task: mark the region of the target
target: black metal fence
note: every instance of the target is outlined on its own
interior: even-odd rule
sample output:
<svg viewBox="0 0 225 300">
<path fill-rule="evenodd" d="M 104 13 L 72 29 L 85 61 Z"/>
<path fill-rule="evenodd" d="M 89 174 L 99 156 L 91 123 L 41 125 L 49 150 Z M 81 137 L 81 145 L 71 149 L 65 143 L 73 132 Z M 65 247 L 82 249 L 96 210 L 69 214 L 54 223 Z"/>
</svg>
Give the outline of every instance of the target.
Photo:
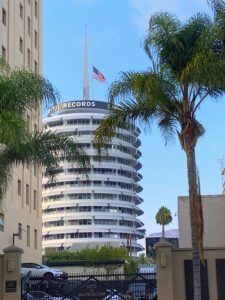
<svg viewBox="0 0 225 300">
<path fill-rule="evenodd" d="M 36 300 L 40 299 L 53 300 L 121 300 L 125 299 L 134 300 L 156 300 L 157 298 L 156 274 L 154 273 L 123 274 L 119 273 L 114 273 L 112 274 L 100 274 L 78 275 L 70 275 L 66 278 L 55 277 L 51 278 L 35 277 L 26 276 L 22 278 L 22 300 Z"/>
</svg>

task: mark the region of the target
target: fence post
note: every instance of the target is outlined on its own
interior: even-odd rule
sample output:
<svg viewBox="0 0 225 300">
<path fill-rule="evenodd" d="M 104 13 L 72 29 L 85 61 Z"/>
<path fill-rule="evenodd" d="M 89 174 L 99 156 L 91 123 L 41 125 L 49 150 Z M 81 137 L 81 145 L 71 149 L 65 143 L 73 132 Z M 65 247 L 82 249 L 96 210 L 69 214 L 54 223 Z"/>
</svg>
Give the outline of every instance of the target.
<svg viewBox="0 0 225 300">
<path fill-rule="evenodd" d="M 15 246 L 10 246 L 4 249 L 3 248 L 4 256 L 4 260 L 3 281 L 3 300 L 16 300 L 21 299 L 21 256 L 23 252 L 23 250 L 22 249 Z"/>
<path fill-rule="evenodd" d="M 158 300 L 174 300 L 173 289 L 173 282 L 172 261 L 172 244 L 168 242 L 164 239 L 160 239 L 160 241 L 154 245 L 156 252 L 157 277 L 157 282 Z"/>
</svg>

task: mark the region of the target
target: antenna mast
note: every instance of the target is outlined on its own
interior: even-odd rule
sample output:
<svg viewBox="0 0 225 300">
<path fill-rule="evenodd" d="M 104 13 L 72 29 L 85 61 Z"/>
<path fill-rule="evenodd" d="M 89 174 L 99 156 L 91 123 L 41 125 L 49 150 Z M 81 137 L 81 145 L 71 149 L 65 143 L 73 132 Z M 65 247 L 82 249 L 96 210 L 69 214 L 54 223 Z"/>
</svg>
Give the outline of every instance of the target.
<svg viewBox="0 0 225 300">
<path fill-rule="evenodd" d="M 87 34 L 87 30 L 85 25 L 85 41 L 84 58 L 84 77 L 83 94 L 83 100 L 89 100 L 89 86 L 88 69 L 88 49 Z"/>
</svg>

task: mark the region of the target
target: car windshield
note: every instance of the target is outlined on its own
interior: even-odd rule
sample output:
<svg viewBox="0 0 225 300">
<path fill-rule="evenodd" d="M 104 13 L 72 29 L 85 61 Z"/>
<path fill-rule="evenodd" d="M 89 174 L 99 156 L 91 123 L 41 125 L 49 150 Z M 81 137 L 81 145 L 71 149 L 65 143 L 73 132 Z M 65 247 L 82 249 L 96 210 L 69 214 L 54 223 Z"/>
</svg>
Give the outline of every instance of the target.
<svg viewBox="0 0 225 300">
<path fill-rule="evenodd" d="M 45 269 L 48 268 L 50 268 L 46 265 L 40 265 L 41 267 Z"/>
</svg>

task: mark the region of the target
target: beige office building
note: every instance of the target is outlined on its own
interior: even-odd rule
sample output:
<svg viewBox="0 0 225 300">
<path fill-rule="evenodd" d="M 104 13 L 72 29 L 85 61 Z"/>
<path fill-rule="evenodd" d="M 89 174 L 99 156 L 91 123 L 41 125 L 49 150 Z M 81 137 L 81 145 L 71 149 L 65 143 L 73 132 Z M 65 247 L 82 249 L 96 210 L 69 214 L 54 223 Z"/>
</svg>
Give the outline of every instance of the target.
<svg viewBox="0 0 225 300">
<path fill-rule="evenodd" d="M 26 165 L 13 168 L 13 174 L 7 194 L 2 205 L 0 217 L 0 254 L 5 247 L 13 244 L 13 235 L 20 233 L 20 236 L 14 236 L 14 244 L 25 251 L 22 257 L 23 261 L 41 262 L 41 176 L 39 168 L 33 165 Z M 38 73 L 42 73 L 42 46 L 41 42 L 42 34 L 42 0 L 0 0 L 0 9 L 1 13 L 0 26 L 0 53 L 9 63 L 12 68 L 18 67 L 24 67 Z M 27 112 L 25 116 L 32 132 L 41 128 L 41 108 L 36 108 L 38 109 Z"/>
<path fill-rule="evenodd" d="M 202 201 L 204 220 L 204 247 L 225 247 L 225 236 L 224 232 L 225 224 L 225 194 L 220 195 L 206 195 L 202 196 Z M 183 196 L 178 198 L 178 213 L 179 235 L 179 248 L 192 248 L 191 237 L 190 215 L 189 210 L 189 198 Z"/>
</svg>

